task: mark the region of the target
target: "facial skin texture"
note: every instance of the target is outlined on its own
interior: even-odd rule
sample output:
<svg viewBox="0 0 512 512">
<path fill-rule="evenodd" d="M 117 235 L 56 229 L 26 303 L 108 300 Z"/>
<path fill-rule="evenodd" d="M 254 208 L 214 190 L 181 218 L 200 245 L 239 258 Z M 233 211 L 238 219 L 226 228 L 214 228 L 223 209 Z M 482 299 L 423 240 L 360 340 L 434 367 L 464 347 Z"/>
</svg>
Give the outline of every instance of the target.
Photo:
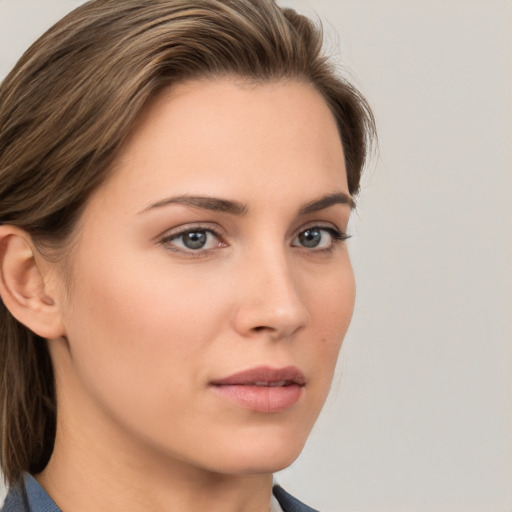
<svg viewBox="0 0 512 512">
<path fill-rule="evenodd" d="M 337 203 L 315 212 L 298 214 L 305 205 L 334 193 L 348 193 L 342 146 L 333 116 L 321 96 L 308 84 L 293 82 L 249 84 L 230 79 L 188 82 L 163 93 L 151 104 L 118 159 L 112 175 L 90 199 L 80 223 L 68 264 L 71 271 L 71 290 L 62 285 L 57 299 L 65 332 L 49 344 L 56 371 L 58 399 L 58 429 L 54 455 L 39 479 L 63 510 L 209 510 L 268 511 L 272 473 L 289 465 L 299 454 L 327 396 L 341 343 L 351 318 L 355 293 L 353 275 L 345 241 L 334 241 L 329 230 L 346 231 L 351 206 Z M 295 366 L 303 372 L 306 382 L 298 402 L 282 412 L 266 413 L 249 410 L 214 392 L 211 382 L 257 366 L 276 368 Z M 232 213 L 178 203 L 158 204 L 177 196 L 205 196 L 243 203 L 245 212 Z M 208 236 L 205 250 L 186 250 L 182 239 L 170 237 L 186 229 Z M 304 247 L 297 235 L 316 225 L 323 228 L 320 248 Z M 218 238 L 203 230 L 216 230 Z"/>
</svg>

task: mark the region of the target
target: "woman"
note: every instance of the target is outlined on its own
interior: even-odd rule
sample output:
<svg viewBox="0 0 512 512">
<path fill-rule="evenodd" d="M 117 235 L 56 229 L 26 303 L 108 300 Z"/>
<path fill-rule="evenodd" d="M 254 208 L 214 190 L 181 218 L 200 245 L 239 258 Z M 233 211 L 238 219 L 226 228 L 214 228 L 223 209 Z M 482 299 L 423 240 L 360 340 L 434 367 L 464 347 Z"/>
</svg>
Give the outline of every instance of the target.
<svg viewBox="0 0 512 512">
<path fill-rule="evenodd" d="M 309 20 L 268 0 L 93 0 L 61 20 L 26 52 L 0 88 L 0 201 L 2 469 L 11 487 L 3 511 L 125 511 L 138 510 L 225 511 L 312 510 L 272 483 L 272 473 L 289 465 L 299 454 L 327 396 L 341 342 L 350 321 L 354 298 L 354 280 L 345 243 L 346 229 L 373 128 L 373 117 L 362 96 L 350 85 L 337 77 L 321 52 L 321 33 Z"/>
</svg>

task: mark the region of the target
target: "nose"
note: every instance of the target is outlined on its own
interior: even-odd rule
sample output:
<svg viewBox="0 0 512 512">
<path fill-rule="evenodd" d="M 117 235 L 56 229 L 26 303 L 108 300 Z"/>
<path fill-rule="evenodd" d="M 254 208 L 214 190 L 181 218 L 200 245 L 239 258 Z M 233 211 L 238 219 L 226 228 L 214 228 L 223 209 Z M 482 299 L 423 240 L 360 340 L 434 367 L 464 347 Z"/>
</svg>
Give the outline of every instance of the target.
<svg viewBox="0 0 512 512">
<path fill-rule="evenodd" d="M 287 259 L 285 254 L 269 253 L 265 255 L 261 254 L 256 255 L 249 261 L 245 261 L 238 282 L 239 292 L 233 320 L 235 330 L 244 337 L 249 337 L 257 335 L 265 335 L 272 339 L 279 339 L 288 338 L 308 324 L 309 314 L 305 301 L 304 294 L 305 290 L 301 288 L 297 273 Z"/>
</svg>

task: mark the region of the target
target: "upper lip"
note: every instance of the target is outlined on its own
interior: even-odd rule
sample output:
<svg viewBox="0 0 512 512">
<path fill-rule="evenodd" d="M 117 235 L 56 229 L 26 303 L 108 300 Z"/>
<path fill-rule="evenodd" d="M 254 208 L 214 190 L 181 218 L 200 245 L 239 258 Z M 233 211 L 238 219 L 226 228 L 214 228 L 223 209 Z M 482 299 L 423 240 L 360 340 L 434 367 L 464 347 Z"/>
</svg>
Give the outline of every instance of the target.
<svg viewBox="0 0 512 512">
<path fill-rule="evenodd" d="M 280 368 L 273 368 L 261 366 L 235 373 L 227 377 L 217 380 L 211 382 L 211 384 L 219 386 L 226 385 L 261 385 L 284 384 L 282 383 L 304 386 L 306 382 L 304 374 L 297 367 L 291 366 Z"/>
</svg>

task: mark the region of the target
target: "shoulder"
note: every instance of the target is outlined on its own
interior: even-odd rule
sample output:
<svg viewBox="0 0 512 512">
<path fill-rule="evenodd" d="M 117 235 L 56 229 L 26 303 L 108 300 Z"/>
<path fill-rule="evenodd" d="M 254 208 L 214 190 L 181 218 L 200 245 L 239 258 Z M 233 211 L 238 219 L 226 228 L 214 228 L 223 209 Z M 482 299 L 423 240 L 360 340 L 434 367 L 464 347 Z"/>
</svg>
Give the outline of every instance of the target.
<svg viewBox="0 0 512 512">
<path fill-rule="evenodd" d="M 0 512 L 29 512 L 30 510 L 27 503 L 25 495 L 23 491 L 20 486 L 15 486 L 10 489 L 6 497 L 5 501 L 3 505 L 0 509 Z"/>
<path fill-rule="evenodd" d="M 57 505 L 40 485 L 34 477 L 26 472 L 18 484 L 10 488 L 3 506 L 0 508 L 0 512 L 61 512 Z"/>
<path fill-rule="evenodd" d="M 310 507 L 301 502 L 288 493 L 281 487 L 278 485 L 274 485 L 273 489 L 273 493 L 283 510 L 283 512 L 318 512 L 317 510 Z"/>
<path fill-rule="evenodd" d="M 283 510 L 283 512 L 319 512 L 316 510 L 306 505 L 295 498 L 278 485 L 274 485 L 273 489 L 273 493 Z M 30 508 L 28 505 L 26 495 L 21 486 L 15 486 L 9 490 L 9 491 L 0 512 L 30 512 Z"/>
</svg>

